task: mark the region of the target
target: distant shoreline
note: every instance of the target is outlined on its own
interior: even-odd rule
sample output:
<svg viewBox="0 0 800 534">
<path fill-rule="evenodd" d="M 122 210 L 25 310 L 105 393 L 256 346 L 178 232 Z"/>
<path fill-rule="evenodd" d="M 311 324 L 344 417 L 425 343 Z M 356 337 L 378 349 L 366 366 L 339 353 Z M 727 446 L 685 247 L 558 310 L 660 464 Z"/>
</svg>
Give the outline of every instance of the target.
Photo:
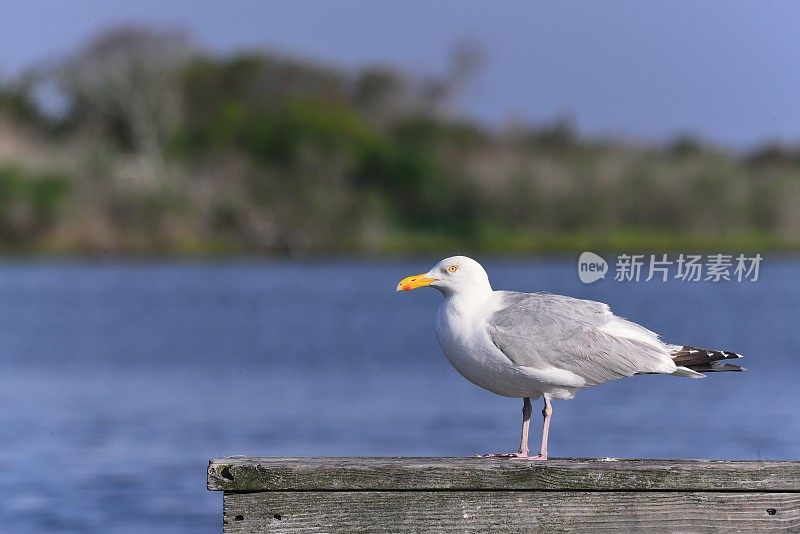
<svg viewBox="0 0 800 534">
<path fill-rule="evenodd" d="M 664 233 L 626 232 L 597 236 L 578 234 L 548 234 L 536 236 L 520 234 L 505 234 L 482 238 L 463 238 L 433 234 L 398 234 L 388 238 L 383 246 L 371 248 L 353 247 L 335 247 L 327 249 L 277 250 L 255 250 L 234 242 L 200 243 L 176 243 L 169 246 L 139 242 L 130 247 L 123 243 L 110 249 L 65 247 L 49 244 L 21 248 L 0 247 L 0 258 L 63 259 L 117 259 L 121 260 L 178 259 L 255 259 L 262 258 L 289 259 L 364 258 L 368 259 L 402 257 L 459 252 L 503 256 L 520 256 L 529 255 L 558 256 L 573 255 L 587 250 L 600 253 L 640 252 L 644 253 L 671 252 L 737 253 L 742 252 L 781 253 L 800 253 L 800 244 L 785 242 L 766 236 L 755 234 L 733 235 L 719 239 Z"/>
<path fill-rule="evenodd" d="M 113 29 L 34 79 L 55 79 L 65 103 L 63 113 L 53 114 L 39 104 L 36 84 L 0 80 L 0 255 L 104 257 L 295 257 L 403 255 L 452 252 L 502 254 L 555 254 L 585 251 L 800 251 L 800 146 L 771 143 L 744 153 L 727 151 L 686 134 L 657 146 L 616 139 L 582 137 L 567 118 L 549 124 L 521 123 L 499 130 L 452 113 L 464 80 L 446 74 L 422 78 L 392 67 L 344 68 L 262 52 L 214 55 L 198 49 L 181 33 L 142 27 Z"/>
</svg>

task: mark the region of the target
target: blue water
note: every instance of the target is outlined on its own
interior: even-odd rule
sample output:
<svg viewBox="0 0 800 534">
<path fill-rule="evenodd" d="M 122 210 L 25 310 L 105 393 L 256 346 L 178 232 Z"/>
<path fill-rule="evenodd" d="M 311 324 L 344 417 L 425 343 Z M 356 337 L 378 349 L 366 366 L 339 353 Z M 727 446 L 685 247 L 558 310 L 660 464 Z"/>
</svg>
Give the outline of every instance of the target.
<svg viewBox="0 0 800 534">
<path fill-rule="evenodd" d="M 513 450 L 517 444 L 521 401 L 493 396 L 461 379 L 440 353 L 433 334 L 433 318 L 440 296 L 433 289 L 395 295 L 394 286 L 402 276 L 428 269 L 435 258 L 401 262 L 94 264 L 0 264 L 0 524 L 10 532 L 218 532 L 221 528 L 221 495 L 204 489 L 207 460 L 224 455 L 466 455 Z M 580 393 L 574 401 L 556 402 L 550 450 L 555 456 L 686 457 L 793 459 L 800 458 L 800 336 L 796 335 L 800 295 L 800 261 L 768 257 L 757 283 L 618 283 L 606 279 L 588 287 L 578 282 L 573 259 L 485 260 L 495 287 L 530 291 L 543 290 L 606 301 L 619 313 L 661 333 L 669 341 L 724 348 L 744 353 L 749 372 L 716 374 L 702 381 L 648 375 L 611 383 Z"/>
</svg>

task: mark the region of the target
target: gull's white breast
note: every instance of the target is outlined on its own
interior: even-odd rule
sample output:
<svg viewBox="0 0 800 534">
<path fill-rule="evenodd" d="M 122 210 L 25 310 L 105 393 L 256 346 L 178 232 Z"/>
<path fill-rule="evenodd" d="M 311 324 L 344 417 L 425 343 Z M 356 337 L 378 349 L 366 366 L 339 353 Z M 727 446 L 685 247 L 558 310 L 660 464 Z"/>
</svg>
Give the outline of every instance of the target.
<svg viewBox="0 0 800 534">
<path fill-rule="evenodd" d="M 465 378 L 474 384 L 501 396 L 514 397 L 537 397 L 550 389 L 549 385 L 528 368 L 521 368 L 513 364 L 492 341 L 487 332 L 486 319 L 499 308 L 500 302 L 497 293 L 491 293 L 489 297 L 481 302 L 455 297 L 446 297 L 437 311 L 436 328 L 437 340 L 443 352 L 455 369 Z"/>
</svg>

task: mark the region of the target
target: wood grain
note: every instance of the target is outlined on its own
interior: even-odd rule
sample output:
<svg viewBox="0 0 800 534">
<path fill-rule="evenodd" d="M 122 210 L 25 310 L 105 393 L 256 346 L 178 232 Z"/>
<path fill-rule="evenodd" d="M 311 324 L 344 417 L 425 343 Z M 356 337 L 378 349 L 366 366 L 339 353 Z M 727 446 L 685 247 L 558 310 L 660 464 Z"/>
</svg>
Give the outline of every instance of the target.
<svg viewBox="0 0 800 534">
<path fill-rule="evenodd" d="M 639 492 L 505 491 L 402 491 L 302 492 L 226 493 L 224 499 L 224 533 L 295 533 L 318 532 L 341 533 L 406 532 L 593 532 L 718 532 L 723 531 L 800 532 L 800 495 L 793 493 Z"/>
<path fill-rule="evenodd" d="M 207 485 L 210 490 L 241 491 L 389 491 L 466 490 L 633 491 L 800 492 L 800 462 L 676 460 L 626 460 L 610 461 L 579 459 L 561 459 L 538 462 L 518 460 L 475 458 L 315 458 L 228 457 L 215 460 L 209 463 Z"/>
</svg>

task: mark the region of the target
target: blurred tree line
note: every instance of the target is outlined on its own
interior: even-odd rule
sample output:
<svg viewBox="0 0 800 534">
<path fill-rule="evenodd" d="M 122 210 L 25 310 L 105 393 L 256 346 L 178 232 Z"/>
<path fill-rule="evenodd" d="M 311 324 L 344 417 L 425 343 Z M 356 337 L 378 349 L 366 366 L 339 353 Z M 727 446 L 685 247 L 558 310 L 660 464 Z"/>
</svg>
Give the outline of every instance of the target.
<svg viewBox="0 0 800 534">
<path fill-rule="evenodd" d="M 539 126 L 520 125 L 499 130 L 457 117 L 458 96 L 482 62 L 480 51 L 467 43 L 455 48 L 448 71 L 438 77 L 421 77 L 383 67 L 348 70 L 269 53 L 251 53 L 222 57 L 203 52 L 183 33 L 128 27 L 102 35 L 79 52 L 0 83 L 0 246 L 3 250 L 66 253 L 318 253 L 432 250 L 446 248 L 523 251 L 623 248 L 795 248 L 800 246 L 800 149 L 770 144 L 749 154 L 732 154 L 685 136 L 663 146 L 642 146 L 610 140 L 580 140 L 567 120 Z"/>
</svg>

